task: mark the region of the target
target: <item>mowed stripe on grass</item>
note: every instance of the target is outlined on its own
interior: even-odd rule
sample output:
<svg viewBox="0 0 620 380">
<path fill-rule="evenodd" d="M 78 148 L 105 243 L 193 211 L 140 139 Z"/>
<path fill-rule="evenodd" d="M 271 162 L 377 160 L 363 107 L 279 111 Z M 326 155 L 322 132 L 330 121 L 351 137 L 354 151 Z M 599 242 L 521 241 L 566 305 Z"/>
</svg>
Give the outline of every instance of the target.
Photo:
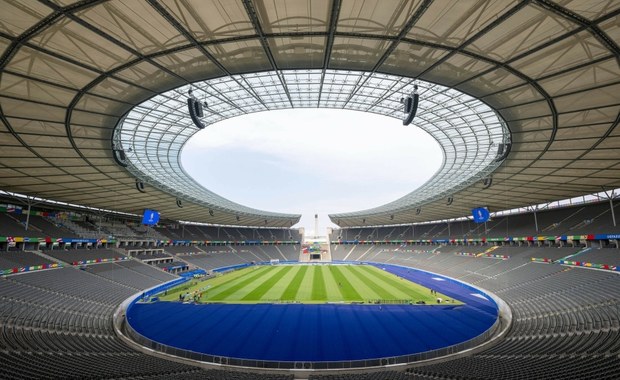
<svg viewBox="0 0 620 380">
<path fill-rule="evenodd" d="M 428 299 L 432 300 L 434 298 L 430 294 L 430 289 L 426 295 L 411 286 L 411 282 L 400 279 L 397 277 L 390 275 L 375 267 L 365 267 L 361 268 L 364 273 L 369 275 L 376 279 L 381 280 L 386 286 L 401 292 L 405 294 L 409 298 L 413 298 L 422 300 L 424 299 Z M 424 289 L 428 288 L 422 287 Z"/>
<path fill-rule="evenodd" d="M 327 300 L 336 302 L 344 300 L 344 295 L 342 294 L 341 289 L 338 284 L 338 283 L 333 274 L 332 267 L 324 267 L 323 272 L 323 277 L 325 282 L 327 293 Z"/>
<path fill-rule="evenodd" d="M 261 297 L 261 300 L 268 301 L 276 301 L 283 300 L 283 295 L 285 291 L 295 278 L 300 270 L 303 269 L 299 266 L 287 266 L 287 272 Z"/>
<path fill-rule="evenodd" d="M 298 266 L 298 270 L 292 280 L 287 286 L 281 296 L 281 300 L 288 301 L 292 301 L 297 299 L 296 297 L 299 289 L 300 289 L 302 282 L 308 270 L 308 266 Z"/>
<path fill-rule="evenodd" d="M 361 295 L 357 291 L 354 286 L 350 283 L 347 277 L 343 273 L 343 272 L 339 266 L 328 266 L 331 274 L 337 283 L 338 288 L 342 294 L 342 298 L 346 301 L 362 301 L 363 299 Z"/>
<path fill-rule="evenodd" d="M 257 279 L 271 272 L 268 267 L 258 267 L 257 269 L 250 271 L 246 275 L 233 280 L 230 284 L 226 283 L 221 285 L 216 288 L 210 289 L 208 293 L 208 300 L 224 300 L 229 297 L 233 294 L 243 289 L 248 285 L 252 283 Z"/>
<path fill-rule="evenodd" d="M 314 268 L 310 266 L 303 266 L 307 269 L 297 291 L 296 298 L 297 301 L 306 302 L 311 301 L 312 297 L 313 286 L 314 278 Z"/>
<path fill-rule="evenodd" d="M 349 267 L 342 268 L 342 272 L 348 279 L 351 284 L 357 289 L 359 293 L 363 294 L 368 299 L 379 299 L 381 298 L 388 299 L 392 297 L 392 294 L 379 287 L 376 283 L 365 282 L 361 277 L 357 276 L 358 269 L 355 270 Z"/>
<path fill-rule="evenodd" d="M 311 296 L 311 300 L 316 301 L 322 301 L 327 300 L 327 293 L 325 284 L 324 279 L 324 275 L 323 270 L 321 270 L 323 266 L 316 266 L 318 267 L 313 267 L 314 271 L 313 281 L 312 288 Z"/>
<path fill-rule="evenodd" d="M 378 296 L 378 299 L 392 300 L 413 299 L 417 292 L 410 286 L 410 282 L 405 283 L 404 279 L 396 280 L 390 276 L 388 277 L 377 268 L 373 267 L 371 271 L 377 274 L 377 276 L 371 276 L 365 267 L 351 273 L 351 274 L 375 290 Z"/>
<path fill-rule="evenodd" d="M 290 266 L 283 266 L 278 268 L 271 276 L 267 278 L 261 279 L 263 281 L 256 281 L 252 284 L 247 287 L 246 291 L 248 291 L 246 295 L 240 298 L 245 301 L 260 300 L 272 289 L 273 289 L 283 277 L 294 268 Z"/>
</svg>

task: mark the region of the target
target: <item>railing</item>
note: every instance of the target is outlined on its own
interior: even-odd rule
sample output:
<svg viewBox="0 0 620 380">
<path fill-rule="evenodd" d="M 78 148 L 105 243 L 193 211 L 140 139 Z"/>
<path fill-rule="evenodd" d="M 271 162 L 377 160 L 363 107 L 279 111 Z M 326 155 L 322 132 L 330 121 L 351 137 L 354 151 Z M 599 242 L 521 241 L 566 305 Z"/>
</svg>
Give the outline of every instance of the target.
<svg viewBox="0 0 620 380">
<path fill-rule="evenodd" d="M 309 362 L 291 361 L 277 361 L 255 360 L 211 355 L 182 349 L 162 344 L 145 337 L 137 332 L 126 322 L 125 327 L 125 332 L 133 340 L 141 345 L 150 349 L 179 357 L 202 362 L 240 367 L 263 368 L 261 369 L 313 370 L 350 369 L 359 368 L 378 367 L 392 365 L 412 363 L 458 353 L 477 346 L 488 340 L 498 330 L 500 322 L 499 318 L 486 332 L 470 340 L 454 345 L 435 350 L 408 355 L 370 359 L 365 360 Z"/>
</svg>

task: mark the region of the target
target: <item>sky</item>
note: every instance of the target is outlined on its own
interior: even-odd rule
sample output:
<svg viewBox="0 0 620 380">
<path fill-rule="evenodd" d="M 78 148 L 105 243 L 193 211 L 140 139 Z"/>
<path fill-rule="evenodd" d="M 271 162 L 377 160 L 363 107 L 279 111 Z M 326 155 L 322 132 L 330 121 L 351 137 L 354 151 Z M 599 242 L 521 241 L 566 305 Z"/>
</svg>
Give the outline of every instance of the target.
<svg viewBox="0 0 620 380">
<path fill-rule="evenodd" d="M 225 120 L 209 126 L 192 137 L 186 144 L 182 153 L 181 162 L 187 173 L 208 189 L 230 200 L 256 209 L 278 212 L 302 214 L 301 221 L 293 227 L 305 227 L 306 236 L 314 236 L 314 214 L 319 216 L 319 236 L 326 236 L 326 227 L 336 227 L 328 218 L 329 213 L 351 212 L 378 206 L 403 196 L 426 182 L 440 167 L 442 160 L 441 147 L 431 136 L 414 125 L 404 126 L 400 120 L 379 115 L 355 111 L 324 109 L 290 109 L 255 113 Z"/>
</svg>

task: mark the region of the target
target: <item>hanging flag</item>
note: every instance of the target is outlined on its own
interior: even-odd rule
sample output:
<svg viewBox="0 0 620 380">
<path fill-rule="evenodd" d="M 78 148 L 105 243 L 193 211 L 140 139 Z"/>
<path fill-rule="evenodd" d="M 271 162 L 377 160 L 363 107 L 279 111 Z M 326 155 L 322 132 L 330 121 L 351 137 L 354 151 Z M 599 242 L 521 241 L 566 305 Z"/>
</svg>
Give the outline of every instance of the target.
<svg viewBox="0 0 620 380">
<path fill-rule="evenodd" d="M 471 210 L 474 221 L 474 222 L 479 223 L 483 223 L 489 220 L 490 216 L 489 210 L 485 207 L 478 207 Z"/>
</svg>

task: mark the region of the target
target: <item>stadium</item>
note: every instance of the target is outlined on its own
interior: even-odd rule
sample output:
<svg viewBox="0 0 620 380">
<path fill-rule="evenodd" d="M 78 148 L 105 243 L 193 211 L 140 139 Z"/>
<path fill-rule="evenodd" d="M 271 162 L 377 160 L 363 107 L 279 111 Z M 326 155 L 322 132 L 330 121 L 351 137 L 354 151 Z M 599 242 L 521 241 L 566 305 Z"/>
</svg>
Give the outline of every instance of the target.
<svg viewBox="0 0 620 380">
<path fill-rule="evenodd" d="M 3 1 L 0 9 L 0 379 L 20 379 L 616 379 L 620 377 L 620 230 L 617 213 L 620 169 L 620 2 L 613 0 L 275 0 Z M 277 110 L 317 108 L 368 112 L 423 131 L 435 140 L 443 153 L 440 167 L 428 181 L 398 199 L 355 211 L 332 210 L 326 239 L 317 239 L 296 226 L 303 215 L 262 210 L 234 202 L 202 185 L 184 170 L 180 155 L 193 136 L 231 118 Z"/>
</svg>

